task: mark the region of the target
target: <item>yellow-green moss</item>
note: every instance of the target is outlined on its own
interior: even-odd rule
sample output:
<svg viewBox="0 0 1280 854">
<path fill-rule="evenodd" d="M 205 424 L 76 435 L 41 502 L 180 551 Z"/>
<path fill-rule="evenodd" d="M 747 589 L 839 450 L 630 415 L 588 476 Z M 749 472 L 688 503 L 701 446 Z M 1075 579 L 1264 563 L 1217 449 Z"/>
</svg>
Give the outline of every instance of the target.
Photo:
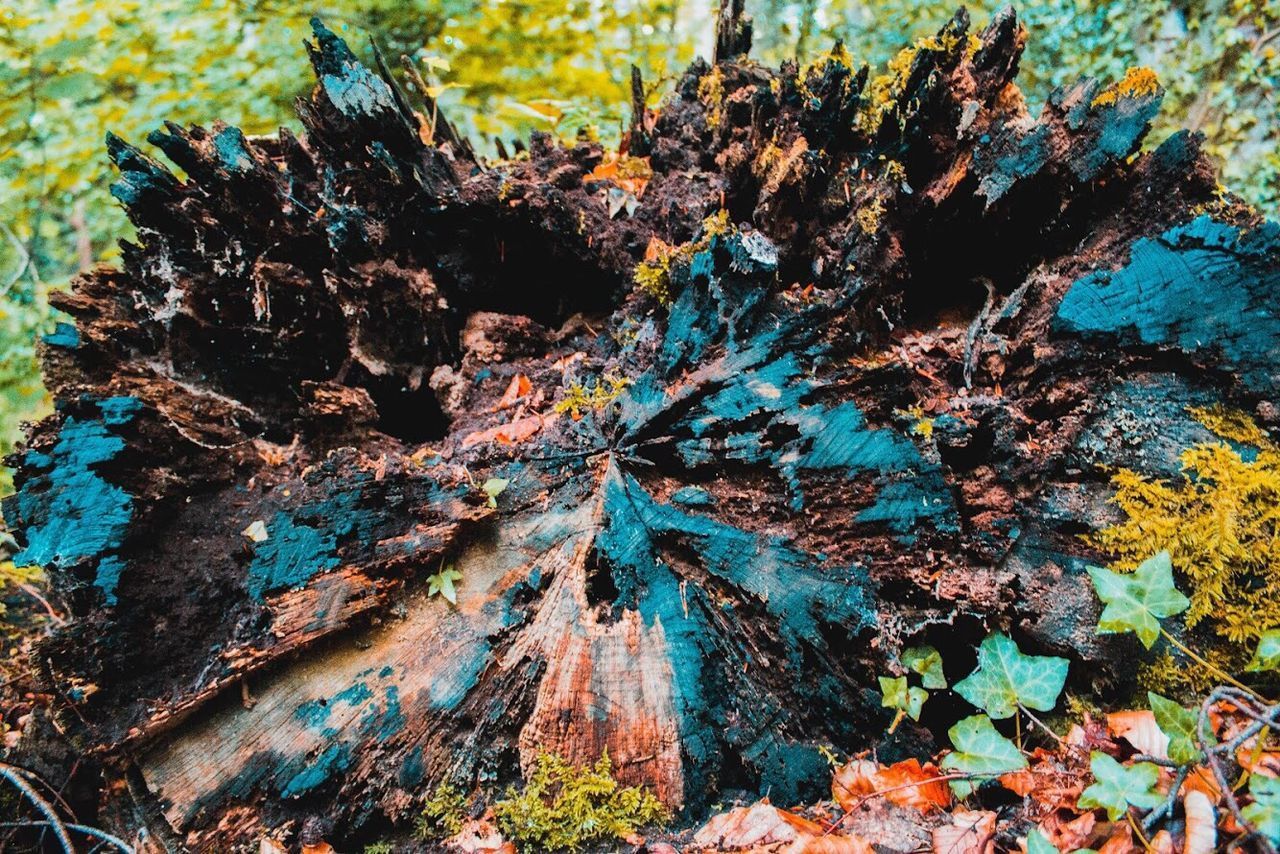
<svg viewBox="0 0 1280 854">
<path fill-rule="evenodd" d="M 670 818 L 667 810 L 650 791 L 639 787 L 622 787 L 612 775 L 612 765 L 606 752 L 593 767 L 576 768 L 552 753 L 541 753 L 522 792 L 509 788 L 506 797 L 493 805 L 494 815 L 504 836 L 525 850 L 541 851 L 576 850 L 593 841 L 625 838 L 644 826 L 663 823 Z"/>
<path fill-rule="evenodd" d="M 1157 552 L 1168 549 L 1174 566 L 1186 580 L 1191 604 L 1185 616 L 1189 627 L 1207 620 L 1219 635 L 1232 644 L 1245 646 L 1267 629 L 1280 626 L 1280 453 L 1260 428 L 1245 414 L 1219 408 L 1193 411 L 1204 425 L 1221 437 L 1257 448 L 1249 460 L 1224 442 L 1203 443 L 1187 449 L 1181 455 L 1183 478 L 1171 483 L 1148 478 L 1124 468 L 1111 477 L 1116 493 L 1112 501 L 1124 511 L 1127 519 L 1090 537 L 1093 544 L 1115 556 L 1113 568 L 1127 571 Z"/>
<path fill-rule="evenodd" d="M 580 419 L 583 411 L 598 411 L 613 403 L 632 382 L 629 378 L 619 377 L 605 373 L 593 383 L 585 384 L 575 383 L 568 388 L 564 398 L 555 404 L 556 413 L 569 413 L 574 420 Z"/>
<path fill-rule="evenodd" d="M 415 835 L 424 840 L 450 837 L 458 833 L 461 829 L 465 820 L 466 796 L 451 784 L 443 783 L 432 791 L 424 804 L 422 812 L 415 823 Z"/>
<path fill-rule="evenodd" d="M 713 130 L 719 127 L 723 120 L 724 98 L 724 81 L 722 69 L 717 65 L 699 80 L 697 92 L 699 99 L 706 108 L 706 125 Z"/>
<path fill-rule="evenodd" d="M 876 197 L 859 208 L 855 214 L 855 219 L 861 231 L 867 235 L 872 235 L 879 229 L 885 209 L 884 201 Z"/>
<path fill-rule="evenodd" d="M 633 273 L 633 281 L 638 289 L 651 296 L 664 306 L 670 305 L 673 295 L 670 289 L 670 273 L 673 263 L 682 263 L 691 260 L 696 253 L 708 247 L 714 237 L 728 233 L 732 228 L 727 211 L 723 209 L 703 220 L 701 234 L 697 240 L 673 247 L 657 242 L 650 250 L 653 256 L 637 265 Z"/>
<path fill-rule="evenodd" d="M 1159 79 L 1152 69 L 1145 67 L 1132 67 L 1127 70 L 1123 79 L 1107 87 L 1093 99 L 1092 106 L 1100 106 L 1113 105 L 1121 98 L 1135 98 L 1149 96 L 1155 94 L 1159 88 Z"/>
</svg>

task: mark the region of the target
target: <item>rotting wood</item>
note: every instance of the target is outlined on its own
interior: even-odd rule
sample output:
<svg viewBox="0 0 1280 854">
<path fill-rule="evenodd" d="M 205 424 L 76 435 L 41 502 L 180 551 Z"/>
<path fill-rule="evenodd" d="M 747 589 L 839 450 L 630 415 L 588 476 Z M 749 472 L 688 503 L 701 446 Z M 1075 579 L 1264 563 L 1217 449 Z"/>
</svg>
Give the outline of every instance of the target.
<svg viewBox="0 0 1280 854">
<path fill-rule="evenodd" d="M 1195 136 L 1180 133 L 1136 157 L 1160 91 L 1105 96 L 1092 79 L 1060 90 L 1032 117 L 1013 82 L 1026 33 L 1009 10 L 975 36 L 960 12 L 887 89 L 869 85 L 841 47 L 807 68 L 768 69 L 744 60 L 751 29 L 733 0 L 723 6 L 715 67 L 695 61 L 649 128 L 641 90 L 630 145 L 644 139 L 653 175 L 630 213 L 610 201 L 613 182 L 591 178 L 603 149 L 534 135 L 527 158 L 483 164 L 441 117 L 426 134 L 406 95 L 317 22 L 311 54 L 319 85 L 299 109 L 305 134 L 249 139 L 233 127 L 167 128 L 149 139 L 188 175 L 185 180 L 117 138 L 107 144 L 121 175 L 113 190 L 139 229 L 119 268 L 85 274 L 57 304 L 76 319 L 45 340 L 45 366 L 59 411 L 33 429 L 5 510 L 28 562 L 46 565 L 76 617 L 44 649 L 67 729 L 113 773 L 145 786 L 189 845 L 216 849 L 318 814 L 349 836 L 378 816 L 405 823 L 434 784 L 498 785 L 547 748 L 586 762 L 607 749 L 622 780 L 650 784 L 670 805 L 701 811 L 724 789 L 768 789 L 781 804 L 825 782 L 821 747 L 925 747 L 929 730 L 907 723 L 886 743 L 874 677 L 895 670 L 902 647 L 927 640 L 962 674 L 987 627 L 1011 630 L 1027 648 L 1071 656 L 1076 688 L 1106 690 L 1136 663 L 1091 632 L 1097 609 L 1082 570 L 1095 556 L 1077 535 L 1108 519 L 1106 466 L 1166 475 L 1203 431 L 1186 408 L 1227 402 L 1276 429 L 1280 230 L 1220 194 Z M 649 247 L 657 247 L 670 305 L 631 285 Z M 457 607 L 427 593 L 427 579 L 448 564 L 462 572 Z M 575 415 L 556 403 L 604 382 L 617 387 Z M 963 710 L 931 702 L 925 723 L 940 731 Z M 479 483 L 509 480 L 491 508 Z M 529 394 L 502 402 L 524 375 Z"/>
</svg>

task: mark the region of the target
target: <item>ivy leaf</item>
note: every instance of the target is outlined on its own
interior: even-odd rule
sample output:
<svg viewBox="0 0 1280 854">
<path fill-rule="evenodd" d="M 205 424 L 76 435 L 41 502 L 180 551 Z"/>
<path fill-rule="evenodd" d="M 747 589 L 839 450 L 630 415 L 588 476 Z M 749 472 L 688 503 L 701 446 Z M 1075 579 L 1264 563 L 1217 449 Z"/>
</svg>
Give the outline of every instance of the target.
<svg viewBox="0 0 1280 854">
<path fill-rule="evenodd" d="M 452 604 L 457 605 L 457 598 L 455 582 L 462 580 L 462 573 L 456 570 L 453 565 L 445 565 L 438 573 L 428 577 L 428 598 L 439 594 Z"/>
<path fill-rule="evenodd" d="M 497 497 L 503 493 L 509 485 L 509 480 L 501 478 L 491 478 L 482 483 L 481 490 L 487 497 L 487 505 L 491 508 L 497 508 Z"/>
<path fill-rule="evenodd" d="M 955 748 L 954 752 L 947 754 L 940 763 L 941 769 L 977 775 L 983 778 L 992 778 L 1027 767 L 1028 762 L 1013 742 L 999 733 L 988 716 L 979 714 L 961 720 L 950 729 L 948 734 Z M 964 798 L 976 789 L 974 782 L 967 780 L 954 780 L 949 783 L 957 797 Z"/>
<path fill-rule="evenodd" d="M 1105 753 L 1093 751 L 1090 764 L 1095 782 L 1083 791 L 1078 802 L 1078 807 L 1082 809 L 1104 808 L 1110 821 L 1116 821 L 1127 812 L 1129 806 L 1145 809 L 1151 809 L 1159 805 L 1165 797 L 1154 789 L 1159 776 L 1158 766 L 1144 761 L 1127 768 Z"/>
<path fill-rule="evenodd" d="M 1243 817 L 1256 827 L 1260 833 L 1273 843 L 1280 844 L 1280 779 L 1253 775 L 1250 777 L 1249 790 L 1255 801 L 1242 809 Z"/>
<path fill-rule="evenodd" d="M 1185 708 L 1175 702 L 1150 691 L 1148 697 L 1157 726 L 1169 739 L 1168 756 L 1172 761 L 1182 764 L 1198 762 L 1203 755 L 1197 745 L 1195 734 L 1198 721 L 1197 712 Z"/>
<path fill-rule="evenodd" d="M 1272 629 L 1263 633 L 1259 639 L 1258 644 L 1252 659 L 1244 669 L 1249 672 L 1256 672 L 1280 669 L 1280 629 Z"/>
<path fill-rule="evenodd" d="M 893 678 L 881 676 L 879 682 L 882 694 L 882 707 L 891 708 L 904 712 L 913 720 L 918 720 L 923 704 L 928 697 L 928 692 L 922 688 L 914 687 L 908 687 L 908 682 L 906 676 Z"/>
<path fill-rule="evenodd" d="M 1190 602 L 1174 585 L 1170 558 L 1168 551 L 1163 551 L 1143 562 L 1132 574 L 1115 573 L 1104 568 L 1091 566 L 1087 568 L 1099 596 L 1106 605 L 1099 619 L 1097 634 L 1134 631 L 1147 649 L 1152 647 L 1160 632 L 1159 618 L 1174 616 L 1189 608 Z"/>
<path fill-rule="evenodd" d="M 1029 832 L 1026 838 L 1026 854 L 1058 854 L 1058 849 L 1051 843 L 1048 840 L 1039 829 L 1033 827 Z"/>
<path fill-rule="evenodd" d="M 923 687 L 927 689 L 945 689 L 947 684 L 943 671 L 943 663 L 940 653 L 931 646 L 910 647 L 903 651 L 901 658 L 903 666 L 920 675 Z"/>
<path fill-rule="evenodd" d="M 1019 704 L 1040 711 L 1051 711 L 1064 685 L 1069 663 L 1063 658 L 1023 654 L 1011 638 L 1001 633 L 992 633 L 979 646 L 977 669 L 954 686 L 954 690 L 971 703 L 987 712 L 992 718 L 1003 719 L 1013 716 Z"/>
</svg>

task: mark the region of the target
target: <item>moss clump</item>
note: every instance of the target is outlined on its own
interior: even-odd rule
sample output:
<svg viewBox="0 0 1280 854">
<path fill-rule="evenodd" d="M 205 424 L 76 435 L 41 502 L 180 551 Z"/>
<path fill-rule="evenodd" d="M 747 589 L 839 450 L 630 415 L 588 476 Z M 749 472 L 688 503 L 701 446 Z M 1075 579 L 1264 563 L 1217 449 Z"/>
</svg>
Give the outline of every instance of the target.
<svg viewBox="0 0 1280 854">
<path fill-rule="evenodd" d="M 460 790 L 448 783 L 443 783 L 434 789 L 425 802 L 422 813 L 415 822 L 415 836 L 424 840 L 450 837 L 458 833 L 465 822 L 467 798 Z"/>
<path fill-rule="evenodd" d="M 721 68 L 717 65 L 699 80 L 697 91 L 698 97 L 706 108 L 706 121 L 707 127 L 713 130 L 717 129 L 723 121 L 724 100 L 725 96 L 724 85 L 724 77 Z"/>
<path fill-rule="evenodd" d="M 1117 83 L 1107 87 L 1092 100 L 1092 107 L 1114 105 L 1121 98 L 1138 98 L 1153 95 L 1159 90 L 1159 80 L 1154 71 L 1146 67 L 1134 67 L 1128 69 L 1123 79 Z"/>
<path fill-rule="evenodd" d="M 632 382 L 629 378 L 619 377 L 606 373 L 594 382 L 586 385 L 576 383 L 570 386 L 564 398 L 555 404 L 555 411 L 562 414 L 568 412 L 575 421 L 581 419 L 583 411 L 598 411 L 613 403 Z"/>
<path fill-rule="evenodd" d="M 508 790 L 506 798 L 495 803 L 493 808 L 500 830 L 507 839 L 535 851 L 577 850 L 587 843 L 613 838 L 623 839 L 644 826 L 666 822 L 669 817 L 667 810 L 650 791 L 639 787 L 622 787 L 612 775 L 612 765 L 606 752 L 593 767 L 575 768 L 557 755 L 542 752 L 537 758 L 534 770 L 522 791 Z"/>
<path fill-rule="evenodd" d="M 1193 411 L 1208 428 L 1224 439 L 1253 447 L 1244 455 L 1225 442 L 1201 443 L 1182 452 L 1183 478 L 1172 483 L 1149 479 L 1124 468 L 1111 477 L 1117 493 L 1112 500 L 1126 513 L 1126 520 L 1091 536 L 1092 543 L 1116 556 L 1115 569 L 1130 570 L 1152 555 L 1167 549 L 1175 568 L 1189 581 L 1191 606 L 1186 613 L 1186 623 L 1190 628 L 1207 619 L 1222 638 L 1243 648 L 1269 628 L 1280 626 L 1280 451 L 1247 415 L 1219 408 Z"/>
<path fill-rule="evenodd" d="M 673 264 L 689 262 L 699 252 L 707 248 L 715 237 L 729 233 L 732 229 L 727 210 L 721 210 L 703 220 L 700 235 L 697 240 L 673 247 L 657 239 L 652 240 L 646 251 L 646 258 L 634 269 L 633 280 L 638 289 L 651 296 L 663 306 L 669 306 L 673 298 L 670 275 Z"/>
<path fill-rule="evenodd" d="M 886 206 L 881 198 L 877 197 L 872 199 L 857 210 L 855 214 L 855 219 L 861 231 L 867 235 L 872 235 L 879 229 Z"/>
</svg>

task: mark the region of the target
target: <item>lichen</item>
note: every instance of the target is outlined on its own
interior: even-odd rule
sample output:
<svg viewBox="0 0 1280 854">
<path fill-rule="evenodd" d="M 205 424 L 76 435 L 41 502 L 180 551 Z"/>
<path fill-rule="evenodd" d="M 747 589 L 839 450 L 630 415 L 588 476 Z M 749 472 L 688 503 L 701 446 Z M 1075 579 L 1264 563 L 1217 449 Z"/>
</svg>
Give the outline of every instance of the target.
<svg viewBox="0 0 1280 854">
<path fill-rule="evenodd" d="M 1138 98 L 1151 96 L 1159 92 L 1159 80 L 1154 71 L 1147 67 L 1130 67 L 1126 72 L 1123 79 L 1107 87 L 1092 100 L 1092 107 L 1115 105 L 1120 98 Z"/>
<path fill-rule="evenodd" d="M 443 783 L 432 790 L 424 804 L 422 812 L 415 822 L 415 834 L 419 839 L 426 840 L 450 837 L 458 833 L 464 824 L 467 799 L 462 792 L 449 783 Z"/>
<path fill-rule="evenodd" d="M 538 851 L 576 850 L 593 841 L 625 838 L 644 826 L 664 823 L 669 817 L 668 811 L 650 791 L 641 787 L 622 787 L 612 775 L 612 765 L 606 751 L 593 767 L 575 767 L 553 753 L 541 753 L 523 790 L 508 789 L 506 797 L 493 805 L 493 812 L 504 837 L 526 849 Z"/>
<path fill-rule="evenodd" d="M 1129 570 L 1160 550 L 1168 550 L 1176 570 L 1187 580 L 1191 605 L 1185 615 L 1188 628 L 1206 621 L 1230 644 L 1242 646 L 1256 639 L 1261 632 L 1280 625 L 1280 484 L 1280 451 L 1246 414 L 1213 408 L 1192 410 L 1205 426 L 1222 438 L 1246 447 L 1238 450 L 1226 441 L 1200 443 L 1181 453 L 1182 479 L 1173 483 L 1152 479 L 1127 469 L 1118 470 L 1111 478 L 1116 493 L 1112 501 L 1124 511 L 1126 519 L 1091 536 L 1093 544 L 1115 556 L 1114 569 Z"/>
<path fill-rule="evenodd" d="M 646 251 L 646 259 L 636 266 L 633 273 L 633 282 L 640 291 L 652 297 L 663 306 L 669 306 L 674 296 L 671 291 L 671 269 L 675 263 L 688 263 L 698 253 L 708 248 L 715 237 L 727 234 L 732 230 L 727 211 L 721 210 L 703 219 L 700 235 L 695 240 L 673 247 L 656 238 L 651 241 Z"/>
</svg>

